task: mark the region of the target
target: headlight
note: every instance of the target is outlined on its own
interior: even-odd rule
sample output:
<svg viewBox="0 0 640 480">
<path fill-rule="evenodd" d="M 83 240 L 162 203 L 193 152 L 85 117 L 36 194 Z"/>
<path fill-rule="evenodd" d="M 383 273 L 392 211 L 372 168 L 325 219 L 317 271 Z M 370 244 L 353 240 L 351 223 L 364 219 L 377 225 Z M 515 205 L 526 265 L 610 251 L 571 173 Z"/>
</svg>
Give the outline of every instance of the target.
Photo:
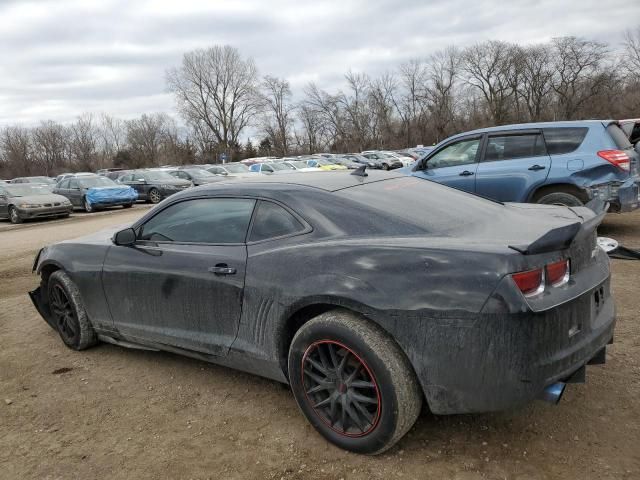
<svg viewBox="0 0 640 480">
<path fill-rule="evenodd" d="M 368 165 L 370 167 L 375 167 L 376 165 L 375 163 L 371 162 L 369 162 Z"/>
<path fill-rule="evenodd" d="M 23 208 L 39 208 L 43 206 L 40 204 L 23 204 L 19 206 Z"/>
<path fill-rule="evenodd" d="M 66 206 L 71 205 L 72 205 L 70 201 L 67 199 L 65 199 L 62 203 L 62 205 Z"/>
<path fill-rule="evenodd" d="M 171 185 L 167 184 L 163 184 L 159 186 L 162 188 L 167 189 L 171 189 L 175 188 Z"/>
</svg>

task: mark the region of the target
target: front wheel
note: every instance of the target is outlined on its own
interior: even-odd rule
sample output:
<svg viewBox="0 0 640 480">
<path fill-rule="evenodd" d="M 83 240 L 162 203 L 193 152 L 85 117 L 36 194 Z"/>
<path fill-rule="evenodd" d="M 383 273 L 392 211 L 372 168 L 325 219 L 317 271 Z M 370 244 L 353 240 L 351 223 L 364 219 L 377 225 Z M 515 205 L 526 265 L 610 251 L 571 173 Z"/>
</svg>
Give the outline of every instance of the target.
<svg viewBox="0 0 640 480">
<path fill-rule="evenodd" d="M 58 270 L 50 276 L 47 288 L 50 313 L 60 337 L 69 348 L 76 350 L 82 350 L 97 344 L 97 336 L 88 318 L 79 290 L 75 284 L 64 271 Z"/>
<path fill-rule="evenodd" d="M 422 404 L 422 394 L 410 363 L 394 340 L 373 323 L 349 311 L 335 310 L 320 315 L 303 325 L 294 337 L 289 353 L 288 365 L 291 388 L 299 407 L 312 426 L 329 441 L 344 449 L 363 454 L 379 454 L 392 447 L 414 424 L 420 412 Z"/>
<path fill-rule="evenodd" d="M 151 203 L 155 204 L 159 203 L 162 199 L 160 193 L 157 189 L 153 188 L 148 192 L 148 197 Z"/>
<path fill-rule="evenodd" d="M 91 204 L 87 199 L 85 196 L 83 199 L 83 204 L 84 210 L 88 213 L 90 213 L 94 211 L 94 207 Z"/>
<path fill-rule="evenodd" d="M 385 170 L 389 170 L 389 165 L 385 163 L 382 164 L 382 169 Z"/>
<path fill-rule="evenodd" d="M 9 215 L 11 223 L 16 224 L 22 223 L 23 221 L 19 214 L 19 213 L 16 207 L 12 206 L 9 210 Z"/>
</svg>

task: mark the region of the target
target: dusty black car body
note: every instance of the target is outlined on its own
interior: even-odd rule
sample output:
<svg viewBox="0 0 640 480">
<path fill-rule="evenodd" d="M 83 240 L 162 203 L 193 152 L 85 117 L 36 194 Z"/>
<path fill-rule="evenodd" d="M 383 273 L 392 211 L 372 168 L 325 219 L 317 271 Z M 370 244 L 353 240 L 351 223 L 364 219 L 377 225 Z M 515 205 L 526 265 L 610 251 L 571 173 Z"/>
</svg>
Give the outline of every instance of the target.
<svg viewBox="0 0 640 480">
<path fill-rule="evenodd" d="M 287 355 L 294 333 L 311 318 L 336 308 L 348 309 L 375 323 L 398 344 L 414 370 L 431 411 L 440 414 L 493 411 L 520 405 L 540 396 L 546 386 L 580 372 L 590 360 L 602 358 L 606 344 L 612 340 L 615 319 L 614 304 L 609 291 L 609 265 L 607 255 L 596 246 L 595 229 L 602 217 L 585 208 L 495 203 L 430 182 L 379 172 L 363 177 L 341 172 L 298 174 L 221 183 L 189 190 L 164 201 L 133 225 L 135 231 L 175 203 L 199 199 L 244 198 L 283 206 L 303 225 L 293 234 L 230 245 L 202 245 L 138 240 L 131 246 L 114 245 L 111 231 L 43 248 L 34 264 L 45 288 L 49 275 L 63 268 L 80 290 L 89 317 L 101 339 L 115 343 L 126 342 L 176 352 L 233 367 L 284 382 L 288 381 Z M 529 299 L 518 290 L 510 274 L 562 259 L 571 259 L 571 277 L 566 285 Z M 46 320 L 52 323 L 43 288 L 30 293 L 35 305 Z M 234 269 L 233 275 L 211 274 L 220 265 Z M 412 203 L 410 199 L 429 199 L 423 203 Z"/>
</svg>

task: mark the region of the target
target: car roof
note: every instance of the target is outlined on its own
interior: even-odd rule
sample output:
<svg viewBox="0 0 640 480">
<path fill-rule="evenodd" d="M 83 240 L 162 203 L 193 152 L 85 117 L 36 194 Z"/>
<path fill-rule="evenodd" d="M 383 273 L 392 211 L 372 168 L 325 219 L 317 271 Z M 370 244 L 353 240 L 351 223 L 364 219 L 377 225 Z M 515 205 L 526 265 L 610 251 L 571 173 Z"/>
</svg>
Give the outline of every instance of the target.
<svg viewBox="0 0 640 480">
<path fill-rule="evenodd" d="M 497 131 L 505 131 L 530 129 L 553 128 L 582 127 L 592 127 L 606 125 L 616 121 L 612 120 L 578 120 L 574 121 L 537 122 L 504 125 L 484 128 L 462 132 L 454 136 L 469 135 L 480 133 L 485 133 Z"/>
<path fill-rule="evenodd" d="M 203 187 L 198 187 L 198 192 L 209 191 L 214 191 L 219 188 L 231 186 L 236 187 L 249 187 L 253 185 L 268 184 L 277 184 L 290 186 L 311 187 L 331 192 L 366 183 L 370 183 L 398 178 L 407 178 L 405 175 L 374 170 L 367 171 L 367 177 L 355 175 L 348 171 L 343 170 L 341 171 L 313 172 L 289 173 L 291 174 L 274 176 L 262 175 L 254 177 L 245 177 L 228 181 L 223 181 Z"/>
</svg>

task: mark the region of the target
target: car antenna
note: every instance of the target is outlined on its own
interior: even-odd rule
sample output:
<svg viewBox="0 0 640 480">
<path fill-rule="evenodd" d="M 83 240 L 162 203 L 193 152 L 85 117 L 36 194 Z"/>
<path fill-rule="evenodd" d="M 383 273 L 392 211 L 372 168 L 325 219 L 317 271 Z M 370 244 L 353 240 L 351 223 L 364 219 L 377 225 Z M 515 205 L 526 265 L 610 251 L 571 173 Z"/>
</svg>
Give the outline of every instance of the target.
<svg viewBox="0 0 640 480">
<path fill-rule="evenodd" d="M 368 176 L 368 173 L 366 173 L 366 165 L 362 165 L 354 170 L 351 174 L 352 175 L 360 176 L 364 177 Z"/>
</svg>

